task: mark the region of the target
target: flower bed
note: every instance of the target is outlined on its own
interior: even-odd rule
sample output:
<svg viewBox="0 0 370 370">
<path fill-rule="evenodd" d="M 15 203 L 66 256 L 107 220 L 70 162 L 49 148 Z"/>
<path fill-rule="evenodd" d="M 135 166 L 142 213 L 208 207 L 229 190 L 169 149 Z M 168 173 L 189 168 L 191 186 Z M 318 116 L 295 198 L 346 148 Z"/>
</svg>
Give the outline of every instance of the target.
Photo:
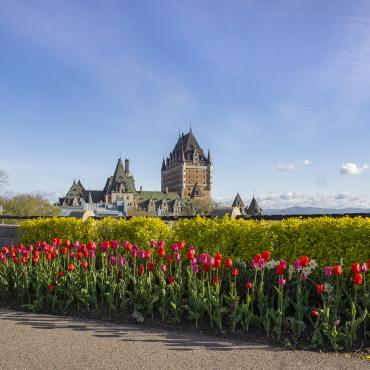
<svg viewBox="0 0 370 370">
<path fill-rule="evenodd" d="M 251 261 L 234 261 L 219 253 L 207 254 L 181 242 L 166 246 L 163 241 L 153 242 L 144 249 L 129 242 L 110 241 L 82 243 L 54 239 L 51 244 L 37 242 L 33 245 L 3 246 L 0 255 L 0 299 L 3 303 L 16 302 L 37 311 L 44 310 L 67 313 L 107 310 L 114 312 L 130 312 L 137 321 L 157 317 L 166 322 L 192 322 L 196 327 L 202 324 L 221 331 L 228 331 L 257 329 L 288 345 L 296 347 L 305 344 L 315 348 L 325 348 L 329 345 L 335 350 L 357 346 L 369 338 L 369 314 L 370 306 L 368 272 L 370 261 L 347 266 L 342 263 L 331 266 L 318 266 L 315 261 L 304 255 L 289 263 L 283 259 L 273 260 L 268 250 L 256 255 Z"/>
</svg>

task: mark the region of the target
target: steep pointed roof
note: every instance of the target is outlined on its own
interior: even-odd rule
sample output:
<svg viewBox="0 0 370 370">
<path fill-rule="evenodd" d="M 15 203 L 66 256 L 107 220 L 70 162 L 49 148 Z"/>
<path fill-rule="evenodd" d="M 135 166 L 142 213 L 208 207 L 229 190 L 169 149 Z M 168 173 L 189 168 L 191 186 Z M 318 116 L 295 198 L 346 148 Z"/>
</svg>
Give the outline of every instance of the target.
<svg viewBox="0 0 370 370">
<path fill-rule="evenodd" d="M 83 192 L 85 189 L 82 184 L 80 180 L 78 180 L 77 185 Z"/>
<path fill-rule="evenodd" d="M 252 215 L 260 215 L 262 213 L 262 209 L 259 206 L 254 196 L 248 208 L 247 213 L 247 214 Z"/>
<path fill-rule="evenodd" d="M 207 162 L 210 164 L 212 164 L 211 156 L 209 148 L 208 151 Z"/>
<path fill-rule="evenodd" d="M 89 189 L 88 194 L 88 203 L 91 204 L 93 203 L 91 192 Z"/>
<path fill-rule="evenodd" d="M 165 159 L 163 157 L 162 165 L 161 169 L 164 170 L 165 170 L 166 167 L 165 163 Z"/>
<path fill-rule="evenodd" d="M 117 163 L 115 171 L 113 177 L 116 182 L 118 182 L 122 181 L 125 177 L 125 172 L 123 164 L 121 159 L 120 157 Z M 120 178 L 120 181 L 119 180 Z"/>
<path fill-rule="evenodd" d="M 179 138 L 177 142 L 173 151 L 173 152 L 177 152 L 181 153 L 183 149 L 185 154 L 188 152 L 193 152 L 195 148 L 196 149 L 200 156 L 204 158 L 204 154 L 202 149 L 198 143 L 192 131 L 191 129 L 190 132 L 184 135 L 182 134 Z"/>
<path fill-rule="evenodd" d="M 245 206 L 238 192 L 232 204 L 232 207 L 243 207 Z"/>
<path fill-rule="evenodd" d="M 191 193 L 191 197 L 202 197 L 203 195 L 203 194 L 198 184 L 198 181 L 194 186 Z"/>
</svg>

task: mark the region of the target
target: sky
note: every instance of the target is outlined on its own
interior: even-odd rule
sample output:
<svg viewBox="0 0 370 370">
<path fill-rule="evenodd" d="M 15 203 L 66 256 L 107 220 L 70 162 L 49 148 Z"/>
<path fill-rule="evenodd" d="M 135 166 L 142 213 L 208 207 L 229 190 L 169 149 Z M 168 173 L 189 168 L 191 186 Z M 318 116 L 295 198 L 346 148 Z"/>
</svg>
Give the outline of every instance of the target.
<svg viewBox="0 0 370 370">
<path fill-rule="evenodd" d="M 142 185 L 144 190 L 159 190 L 162 158 L 172 150 L 180 132 L 188 133 L 190 124 L 198 141 L 205 151 L 210 149 L 214 164 L 212 197 L 218 200 L 232 199 L 238 191 L 247 203 L 254 192 L 262 208 L 280 208 L 295 205 L 337 207 L 370 207 L 370 3 L 366 1 L 279 0 L 207 1 L 121 1 L 37 1 L 4 0 L 0 4 L 0 170 L 6 170 L 9 178 L 4 194 L 39 193 L 53 199 L 66 193 L 74 179 L 80 178 L 85 188 L 102 189 L 108 176 L 112 175 L 119 155 L 129 159 L 137 187 Z"/>
</svg>

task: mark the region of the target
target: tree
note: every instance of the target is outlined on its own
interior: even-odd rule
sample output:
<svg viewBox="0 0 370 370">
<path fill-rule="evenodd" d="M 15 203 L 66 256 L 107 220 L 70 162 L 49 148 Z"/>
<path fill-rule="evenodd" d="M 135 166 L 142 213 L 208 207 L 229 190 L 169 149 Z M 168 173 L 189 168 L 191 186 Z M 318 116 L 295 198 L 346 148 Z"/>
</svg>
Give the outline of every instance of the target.
<svg viewBox="0 0 370 370">
<path fill-rule="evenodd" d="M 48 200 L 44 198 L 39 195 L 21 194 L 15 196 L 11 198 L 0 198 L 0 204 L 2 204 L 3 210 L 3 215 L 26 216 L 48 216 L 57 215 L 58 211 L 58 208 L 50 204 Z"/>
<path fill-rule="evenodd" d="M 7 183 L 8 178 L 7 174 L 5 170 L 0 170 L 0 190 L 4 188 Z"/>
<path fill-rule="evenodd" d="M 203 199 L 190 199 L 192 200 L 185 201 L 184 207 L 182 209 L 182 214 L 185 215 L 208 215 L 211 213 L 212 209 L 213 203 Z"/>
</svg>

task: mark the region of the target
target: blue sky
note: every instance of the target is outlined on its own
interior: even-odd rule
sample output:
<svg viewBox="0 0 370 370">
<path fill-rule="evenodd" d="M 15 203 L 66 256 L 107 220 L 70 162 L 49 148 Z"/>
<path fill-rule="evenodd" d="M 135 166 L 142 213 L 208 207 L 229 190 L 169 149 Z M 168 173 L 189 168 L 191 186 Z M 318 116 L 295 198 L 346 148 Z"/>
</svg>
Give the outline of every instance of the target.
<svg viewBox="0 0 370 370">
<path fill-rule="evenodd" d="M 213 196 L 217 199 L 232 199 L 237 191 L 248 201 L 254 189 L 263 207 L 283 207 L 291 205 L 358 206 L 370 207 L 370 122 L 370 5 L 368 1 L 171 1 L 25 1 L 9 0 L 0 3 L 0 126 L 1 130 L 0 167 L 8 172 L 9 180 L 6 192 L 40 192 L 53 198 L 66 192 L 74 178 L 79 178 L 87 188 L 102 189 L 107 177 L 112 174 L 119 154 L 130 159 L 137 186 L 152 190 L 160 188 L 160 168 L 162 159 L 175 145 L 179 131 L 188 132 L 190 119 L 194 133 L 204 150 L 210 148 L 214 163 Z"/>
</svg>

